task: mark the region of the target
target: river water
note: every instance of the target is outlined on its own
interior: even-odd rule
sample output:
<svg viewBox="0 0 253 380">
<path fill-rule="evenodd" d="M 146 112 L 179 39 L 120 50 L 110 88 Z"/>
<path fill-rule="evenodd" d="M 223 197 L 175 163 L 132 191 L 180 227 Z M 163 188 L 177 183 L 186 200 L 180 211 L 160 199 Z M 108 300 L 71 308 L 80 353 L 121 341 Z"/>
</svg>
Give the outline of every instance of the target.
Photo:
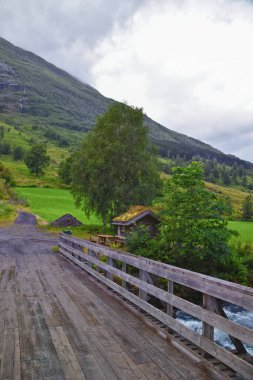
<svg viewBox="0 0 253 380">
<path fill-rule="evenodd" d="M 243 326 L 253 329 L 253 312 L 248 311 L 240 307 L 232 305 L 228 305 L 224 307 L 224 310 L 227 315 L 229 319 Z M 182 323 L 190 329 L 200 334 L 202 333 L 202 324 L 200 320 L 196 319 L 189 315 L 181 311 L 177 311 L 176 319 Z M 217 329 L 214 329 L 214 338 L 217 343 L 218 344 L 228 349 L 235 349 L 228 335 Z M 249 353 L 253 355 L 253 346 L 245 345 L 245 347 Z"/>
</svg>

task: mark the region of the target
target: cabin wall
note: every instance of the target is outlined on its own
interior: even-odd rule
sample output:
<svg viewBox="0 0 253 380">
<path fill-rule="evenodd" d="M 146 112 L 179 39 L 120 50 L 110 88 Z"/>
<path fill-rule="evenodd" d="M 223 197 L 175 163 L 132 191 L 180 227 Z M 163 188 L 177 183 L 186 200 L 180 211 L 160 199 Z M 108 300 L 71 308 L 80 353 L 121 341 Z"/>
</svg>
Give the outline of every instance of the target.
<svg viewBox="0 0 253 380">
<path fill-rule="evenodd" d="M 157 235 L 159 228 L 159 222 L 151 216 L 149 215 L 147 215 L 142 218 L 129 226 L 118 226 L 118 235 L 124 235 L 130 233 L 135 227 L 136 226 L 143 225 L 147 226 L 151 236 L 153 236 Z"/>
</svg>

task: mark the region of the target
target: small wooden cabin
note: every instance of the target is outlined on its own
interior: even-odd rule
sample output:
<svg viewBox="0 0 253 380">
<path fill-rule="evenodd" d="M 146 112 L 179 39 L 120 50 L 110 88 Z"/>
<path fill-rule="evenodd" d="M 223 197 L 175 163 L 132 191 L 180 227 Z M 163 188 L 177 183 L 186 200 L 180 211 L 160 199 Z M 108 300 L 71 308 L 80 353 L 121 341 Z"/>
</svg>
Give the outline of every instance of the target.
<svg viewBox="0 0 253 380">
<path fill-rule="evenodd" d="M 151 235 L 154 236 L 157 234 L 159 225 L 159 219 L 157 215 L 149 208 L 145 206 L 132 206 L 128 211 L 116 217 L 112 220 L 111 224 L 117 226 L 117 236 L 123 236 L 132 231 L 136 225 L 140 225 L 141 224 L 147 226 L 149 230 Z"/>
</svg>

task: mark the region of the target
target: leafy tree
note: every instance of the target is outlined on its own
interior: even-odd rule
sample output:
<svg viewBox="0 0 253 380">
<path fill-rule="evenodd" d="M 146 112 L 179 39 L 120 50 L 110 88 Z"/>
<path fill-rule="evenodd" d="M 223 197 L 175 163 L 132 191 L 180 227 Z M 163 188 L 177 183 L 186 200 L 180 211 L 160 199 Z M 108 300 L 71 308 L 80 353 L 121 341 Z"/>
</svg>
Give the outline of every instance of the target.
<svg viewBox="0 0 253 380">
<path fill-rule="evenodd" d="M 245 199 L 242 206 L 242 216 L 243 220 L 248 221 L 252 219 L 253 217 L 253 203 L 252 196 L 250 195 L 248 195 Z"/>
<path fill-rule="evenodd" d="M 124 210 L 132 204 L 149 204 L 159 191 L 161 184 L 160 176 L 157 170 L 157 163 L 153 152 L 149 145 L 148 134 L 148 129 L 143 123 L 143 114 L 142 109 L 133 108 L 121 103 L 114 103 L 103 116 L 98 118 L 95 128 L 89 133 L 82 144 L 80 150 L 75 156 L 73 165 L 72 186 L 72 191 L 77 205 L 82 206 L 88 215 L 91 210 L 102 216 L 104 225 L 108 219 Z"/>
<path fill-rule="evenodd" d="M 203 168 L 201 163 L 194 162 L 184 168 L 175 168 L 172 177 L 168 182 L 164 201 L 162 214 L 163 218 L 163 224 L 161 232 L 161 240 L 167 261 L 175 265 L 182 266 L 191 270 L 213 275 L 219 275 L 224 278 L 230 265 L 236 261 L 232 253 L 229 243 L 230 238 L 237 233 L 228 229 L 225 215 L 228 210 L 226 205 L 219 199 L 217 195 L 205 189 L 203 178 Z"/>
<path fill-rule="evenodd" d="M 46 146 L 43 144 L 35 144 L 37 145 L 32 146 L 30 150 L 27 153 L 25 158 L 25 162 L 31 173 L 35 174 L 37 176 L 43 175 L 44 173 L 44 169 L 49 165 L 50 159 L 46 151 Z"/>
<path fill-rule="evenodd" d="M 64 183 L 69 185 L 71 182 L 72 169 L 73 161 L 73 156 L 70 156 L 60 163 L 59 169 L 58 173 L 60 177 L 63 181 Z"/>
<path fill-rule="evenodd" d="M 14 148 L 12 153 L 13 155 L 14 160 L 17 161 L 22 159 L 24 155 L 24 152 L 22 147 L 20 146 L 18 146 Z"/>
</svg>

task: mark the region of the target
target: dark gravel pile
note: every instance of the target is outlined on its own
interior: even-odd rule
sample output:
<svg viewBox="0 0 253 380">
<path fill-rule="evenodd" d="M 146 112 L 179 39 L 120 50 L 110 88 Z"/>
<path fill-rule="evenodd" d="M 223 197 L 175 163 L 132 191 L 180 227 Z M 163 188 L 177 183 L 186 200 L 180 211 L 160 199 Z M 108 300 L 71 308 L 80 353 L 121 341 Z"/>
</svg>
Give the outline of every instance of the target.
<svg viewBox="0 0 253 380">
<path fill-rule="evenodd" d="M 70 214 L 66 214 L 61 217 L 57 219 L 53 222 L 52 221 L 51 226 L 58 227 L 66 227 L 75 226 L 79 226 L 83 225 L 83 224 Z"/>
</svg>

